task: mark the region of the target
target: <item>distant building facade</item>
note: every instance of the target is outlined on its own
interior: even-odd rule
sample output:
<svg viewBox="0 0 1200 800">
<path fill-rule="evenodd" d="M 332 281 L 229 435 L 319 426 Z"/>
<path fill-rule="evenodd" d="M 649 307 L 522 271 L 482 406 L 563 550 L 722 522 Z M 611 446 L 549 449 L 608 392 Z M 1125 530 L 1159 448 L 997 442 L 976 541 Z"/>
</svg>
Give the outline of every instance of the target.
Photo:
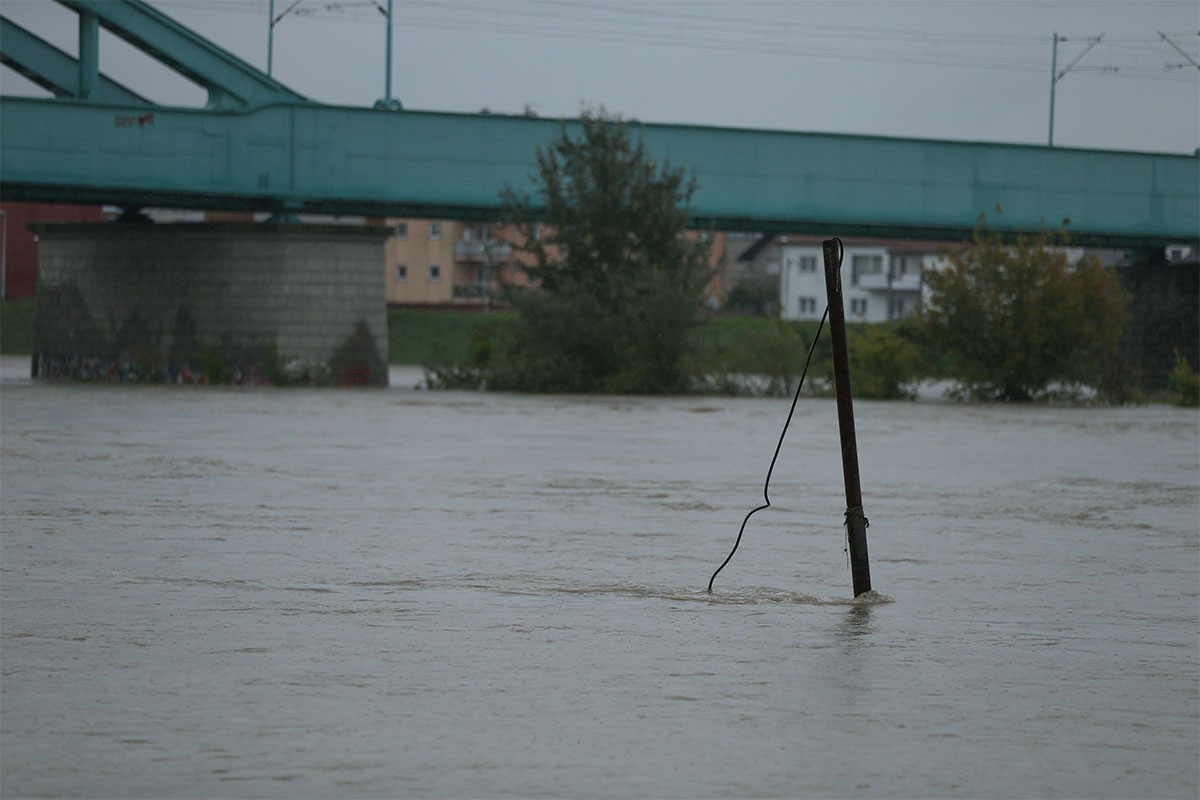
<svg viewBox="0 0 1200 800">
<path fill-rule="evenodd" d="M 518 226 L 450 220 L 391 219 L 384 221 L 394 233 L 385 245 L 387 301 L 390 306 L 412 306 L 490 309 L 504 303 L 504 287 L 536 286 L 539 280 L 525 268 L 534 265 L 534 257 L 524 250 L 524 235 Z M 714 309 L 719 307 L 723 295 L 717 260 L 724 246 L 724 233 L 712 235 L 706 232 L 691 232 L 690 237 L 706 244 L 709 253 L 708 264 L 715 273 L 706 290 L 706 305 Z M 536 238 L 544 234 L 543 227 L 534 224 L 532 231 Z"/>
<path fill-rule="evenodd" d="M 394 306 L 470 307 L 489 308 L 502 301 L 504 285 L 525 286 L 537 283 L 521 266 L 531 263 L 530 257 L 521 251 L 522 236 L 515 226 L 450 220 L 390 219 L 386 221 L 393 233 L 385 246 L 387 303 Z"/>
<path fill-rule="evenodd" d="M 910 317 L 920 309 L 924 290 L 922 275 L 925 270 L 942 268 L 939 253 L 946 245 L 929 242 L 847 238 L 843 240 L 842 277 L 843 303 L 847 321 L 876 323 Z M 780 295 L 781 317 L 790 320 L 819 320 L 827 304 L 822 240 L 818 237 L 790 236 L 780 238 Z"/>
<path fill-rule="evenodd" d="M 709 295 L 709 307 L 713 309 L 722 308 L 732 313 L 775 314 L 778 310 L 778 292 L 780 265 L 780 244 L 787 238 L 771 234 L 732 231 L 717 234 L 714 238 L 714 249 L 711 255 L 711 264 L 714 269 L 713 287 Z"/>
</svg>

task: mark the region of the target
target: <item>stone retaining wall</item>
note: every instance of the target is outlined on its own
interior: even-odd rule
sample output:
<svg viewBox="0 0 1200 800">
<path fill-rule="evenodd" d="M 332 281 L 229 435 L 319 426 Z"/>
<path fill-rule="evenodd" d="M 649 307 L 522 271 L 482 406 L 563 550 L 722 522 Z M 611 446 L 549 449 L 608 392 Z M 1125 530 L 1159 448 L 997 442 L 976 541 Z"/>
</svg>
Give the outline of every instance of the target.
<svg viewBox="0 0 1200 800">
<path fill-rule="evenodd" d="M 387 338 L 383 243 L 389 230 L 380 227 L 230 223 L 199 224 L 105 223 L 32 226 L 40 241 L 34 369 L 36 377 L 210 383 L 387 384 Z"/>
</svg>

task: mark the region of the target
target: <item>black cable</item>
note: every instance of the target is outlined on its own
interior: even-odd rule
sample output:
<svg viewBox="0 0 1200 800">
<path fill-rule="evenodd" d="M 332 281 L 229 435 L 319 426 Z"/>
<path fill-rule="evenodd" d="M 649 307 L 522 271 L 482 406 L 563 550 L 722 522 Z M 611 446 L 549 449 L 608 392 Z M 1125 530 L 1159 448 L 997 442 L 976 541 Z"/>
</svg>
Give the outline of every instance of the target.
<svg viewBox="0 0 1200 800">
<path fill-rule="evenodd" d="M 731 560 L 739 545 L 748 521 L 754 514 L 771 506 L 768 493 L 770 480 L 795 409 L 818 341 L 828 315 L 828 304 L 821 319 L 816 333 L 811 344 L 801 376 L 792 401 L 790 409 L 769 467 L 764 485 L 764 504 L 753 509 L 744 518 L 731 552 L 711 576 L 707 590 L 711 595 L 713 583 L 718 575 Z M 838 245 L 838 261 L 837 268 L 840 272 L 843 250 L 841 239 L 834 238 Z"/>
</svg>

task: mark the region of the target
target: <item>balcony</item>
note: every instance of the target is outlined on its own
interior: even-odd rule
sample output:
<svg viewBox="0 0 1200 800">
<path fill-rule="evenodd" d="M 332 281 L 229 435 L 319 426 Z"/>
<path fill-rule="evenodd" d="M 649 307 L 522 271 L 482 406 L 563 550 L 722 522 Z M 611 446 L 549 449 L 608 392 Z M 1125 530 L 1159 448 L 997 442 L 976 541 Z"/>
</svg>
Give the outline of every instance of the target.
<svg viewBox="0 0 1200 800">
<path fill-rule="evenodd" d="M 479 308 L 485 311 L 509 307 L 499 287 L 493 285 L 490 292 L 485 293 L 485 286 L 475 283 L 453 284 L 451 305 L 469 308 Z"/>
<path fill-rule="evenodd" d="M 857 274 L 852 281 L 852 285 L 865 290 L 872 291 L 886 290 L 888 287 L 888 276 L 882 272 Z"/>
<path fill-rule="evenodd" d="M 508 242 L 492 239 L 459 239 L 454 242 L 454 254 L 457 261 L 472 263 L 485 263 L 496 264 L 507 260 L 512 255 L 512 246 Z"/>
<path fill-rule="evenodd" d="M 857 282 L 854 287 L 871 292 L 915 292 L 921 290 L 922 280 L 919 272 L 911 272 L 901 276 L 897 275 L 891 276 L 890 283 L 888 274 L 873 274 L 861 275 L 857 277 Z"/>
<path fill-rule="evenodd" d="M 899 291 L 916 291 L 920 289 L 922 284 L 922 277 L 919 270 L 911 270 L 902 275 L 894 276 L 892 280 L 892 289 Z"/>
<path fill-rule="evenodd" d="M 480 284 L 455 284 L 453 287 L 453 298 L 456 300 L 481 300 L 484 296 L 484 286 Z"/>
</svg>

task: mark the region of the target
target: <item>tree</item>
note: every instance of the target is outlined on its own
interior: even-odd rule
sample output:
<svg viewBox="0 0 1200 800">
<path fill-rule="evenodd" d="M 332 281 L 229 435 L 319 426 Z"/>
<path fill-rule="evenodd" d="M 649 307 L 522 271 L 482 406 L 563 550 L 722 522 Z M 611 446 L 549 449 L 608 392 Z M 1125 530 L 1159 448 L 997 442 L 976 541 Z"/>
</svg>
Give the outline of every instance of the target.
<svg viewBox="0 0 1200 800">
<path fill-rule="evenodd" d="M 981 221 L 968 248 L 944 254 L 950 268 L 925 276 L 932 295 L 921 317 L 929 342 L 941 352 L 953 375 L 971 397 L 1026 402 L 1043 393 L 1052 382 L 1097 385 L 1103 360 L 1113 354 L 1126 317 L 1126 301 L 1117 277 L 1087 256 L 1072 266 L 1062 246 L 1066 240 L 1046 233 L 1018 236 L 1014 242 L 1006 242 L 999 233 L 986 230 Z"/>
<path fill-rule="evenodd" d="M 761 316 L 778 315 L 780 293 L 778 276 L 768 274 L 765 270 L 751 273 L 733 286 L 728 292 L 725 304 L 726 311 L 750 313 Z"/>
<path fill-rule="evenodd" d="M 564 126 L 555 140 L 535 152 L 537 201 L 510 188 L 503 193 L 508 217 L 524 233 L 522 246 L 534 262 L 526 268 L 538 288 L 511 290 L 510 299 L 520 319 L 496 345 L 484 373 L 491 388 L 555 392 L 666 393 L 688 389 L 690 333 L 699 320 L 703 292 L 709 278 L 703 244 L 688 237 L 689 205 L 697 183 L 685 171 L 655 162 L 627 124 L 601 110 L 584 112 L 574 132 Z M 542 224 L 535 231 L 533 209 L 540 207 Z"/>
</svg>

